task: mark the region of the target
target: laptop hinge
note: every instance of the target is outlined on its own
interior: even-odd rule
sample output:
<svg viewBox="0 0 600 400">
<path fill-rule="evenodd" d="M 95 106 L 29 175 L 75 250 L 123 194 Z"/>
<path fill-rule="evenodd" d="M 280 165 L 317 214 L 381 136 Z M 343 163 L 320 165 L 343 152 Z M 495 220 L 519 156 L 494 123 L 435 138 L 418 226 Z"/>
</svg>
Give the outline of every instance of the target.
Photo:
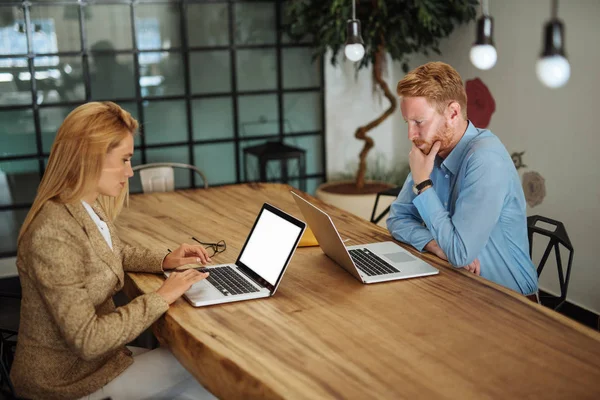
<svg viewBox="0 0 600 400">
<path fill-rule="evenodd" d="M 236 264 L 235 264 L 239 271 L 242 273 L 253 282 L 257 284 L 260 287 L 265 288 L 270 290 L 270 289 L 260 282 L 258 281 L 254 278 L 245 270 L 247 268 L 246 267 Z"/>
</svg>

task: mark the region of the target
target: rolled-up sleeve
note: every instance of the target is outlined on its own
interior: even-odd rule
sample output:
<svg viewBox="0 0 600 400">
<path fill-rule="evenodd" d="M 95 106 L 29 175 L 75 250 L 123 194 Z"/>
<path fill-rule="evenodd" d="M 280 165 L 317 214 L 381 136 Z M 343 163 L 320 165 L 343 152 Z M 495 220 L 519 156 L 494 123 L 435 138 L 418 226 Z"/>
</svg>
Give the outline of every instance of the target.
<svg viewBox="0 0 600 400">
<path fill-rule="evenodd" d="M 420 251 L 434 238 L 425 225 L 417 209 L 413 203 L 415 196 L 412 191 L 413 181 L 412 176 L 410 173 L 398 197 L 392 204 L 390 208 L 390 214 L 386 222 L 389 231 L 395 239 L 411 245 Z"/>
<path fill-rule="evenodd" d="M 423 219 L 433 237 L 447 256 L 450 263 L 456 266 L 464 266 L 473 262 L 486 244 L 492 231 L 498 222 L 509 186 L 509 176 L 504 170 L 506 166 L 500 155 L 491 151 L 480 151 L 472 154 L 468 159 L 464 178 L 461 184 L 460 193 L 456 201 L 454 212 L 452 217 L 442 204 L 434 188 L 427 190 L 414 198 L 412 202 Z"/>
</svg>

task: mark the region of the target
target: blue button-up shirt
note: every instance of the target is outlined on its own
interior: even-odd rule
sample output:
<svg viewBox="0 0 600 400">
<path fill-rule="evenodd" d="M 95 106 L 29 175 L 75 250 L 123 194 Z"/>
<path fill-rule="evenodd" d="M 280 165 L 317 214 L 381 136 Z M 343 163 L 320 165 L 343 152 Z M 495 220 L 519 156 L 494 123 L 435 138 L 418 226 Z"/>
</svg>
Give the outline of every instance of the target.
<svg viewBox="0 0 600 400">
<path fill-rule="evenodd" d="M 537 273 L 529 255 L 525 201 L 520 179 L 509 154 L 498 138 L 488 130 L 478 129 L 469 122 L 467 130 L 461 140 L 444 160 L 437 156 L 431 178 L 434 186 L 417 196 L 412 192 L 413 180 L 410 173 L 398 197 L 391 206 L 387 227 L 395 239 L 412 245 L 421 252 L 428 242 L 435 240 L 447 256 L 450 263 L 459 267 L 470 265 L 476 258 L 480 261 L 482 277 L 526 295 L 535 293 L 538 289 Z"/>
</svg>

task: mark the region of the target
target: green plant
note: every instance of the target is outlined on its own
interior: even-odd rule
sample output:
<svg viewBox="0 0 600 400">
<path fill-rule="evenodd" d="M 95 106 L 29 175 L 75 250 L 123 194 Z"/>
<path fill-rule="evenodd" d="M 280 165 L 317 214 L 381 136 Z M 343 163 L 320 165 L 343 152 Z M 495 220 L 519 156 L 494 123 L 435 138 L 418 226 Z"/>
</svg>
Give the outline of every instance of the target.
<svg viewBox="0 0 600 400">
<path fill-rule="evenodd" d="M 354 136 L 365 142 L 360 154 L 355 181 L 358 188 L 364 187 L 367 155 L 374 144 L 373 139 L 367 136 L 367 132 L 377 126 L 393 113 L 397 107 L 397 100 L 382 76 L 387 52 L 396 61 L 401 62 L 404 72 L 408 72 L 408 63 L 410 54 L 421 53 L 428 55 L 429 50 L 439 54 L 439 41 L 450 34 L 456 25 L 475 19 L 477 0 L 356 0 L 356 16 L 362 23 L 362 35 L 365 46 L 365 56 L 357 65 L 357 70 L 372 64 L 373 83 L 381 89 L 391 106 L 380 116 L 367 124 L 356 129 Z M 352 14 L 352 0 L 289 0 L 286 4 L 283 28 L 288 35 L 299 41 L 310 36 L 315 44 L 314 59 L 318 59 L 325 55 L 328 49 L 332 50 L 331 64 L 335 66 L 346 39 L 346 23 Z"/>
</svg>

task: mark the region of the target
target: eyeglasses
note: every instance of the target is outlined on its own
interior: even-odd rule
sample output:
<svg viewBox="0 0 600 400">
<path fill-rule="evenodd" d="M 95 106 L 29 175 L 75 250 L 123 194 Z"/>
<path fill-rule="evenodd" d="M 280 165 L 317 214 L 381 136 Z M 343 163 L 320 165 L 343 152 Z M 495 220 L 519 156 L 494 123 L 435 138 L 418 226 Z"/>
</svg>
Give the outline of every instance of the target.
<svg viewBox="0 0 600 400">
<path fill-rule="evenodd" d="M 224 252 L 226 249 L 226 243 L 223 239 L 215 243 L 203 242 L 194 237 L 192 237 L 193 240 L 205 246 L 206 249 L 210 249 L 212 250 L 212 254 L 211 255 L 209 250 L 209 257 L 212 257 L 219 253 Z"/>
</svg>

